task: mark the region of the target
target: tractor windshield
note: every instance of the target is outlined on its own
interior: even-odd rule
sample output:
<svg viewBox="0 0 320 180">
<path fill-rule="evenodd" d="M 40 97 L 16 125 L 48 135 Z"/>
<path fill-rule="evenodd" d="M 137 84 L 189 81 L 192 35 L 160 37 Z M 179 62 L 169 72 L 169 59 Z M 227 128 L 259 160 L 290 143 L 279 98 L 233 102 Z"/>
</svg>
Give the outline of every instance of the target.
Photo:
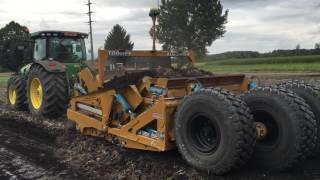
<svg viewBox="0 0 320 180">
<path fill-rule="evenodd" d="M 58 61 L 66 63 L 78 63 L 81 61 L 86 60 L 86 52 L 84 40 L 79 38 L 67 38 L 55 37 L 49 39 L 48 47 L 49 53 L 49 58 L 51 58 Z"/>
</svg>

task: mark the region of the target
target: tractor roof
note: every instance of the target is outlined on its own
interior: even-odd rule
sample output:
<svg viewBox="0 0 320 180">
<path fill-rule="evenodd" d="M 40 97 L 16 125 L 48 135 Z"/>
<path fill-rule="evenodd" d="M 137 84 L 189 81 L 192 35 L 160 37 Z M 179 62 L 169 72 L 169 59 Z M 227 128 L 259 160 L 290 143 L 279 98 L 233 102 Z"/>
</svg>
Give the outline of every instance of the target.
<svg viewBox="0 0 320 180">
<path fill-rule="evenodd" d="M 48 30 L 46 31 L 41 31 L 35 32 L 31 34 L 31 38 L 36 39 L 36 38 L 45 37 L 65 37 L 82 38 L 87 38 L 89 34 L 80 32 L 64 31 L 58 31 L 52 30 Z"/>
</svg>

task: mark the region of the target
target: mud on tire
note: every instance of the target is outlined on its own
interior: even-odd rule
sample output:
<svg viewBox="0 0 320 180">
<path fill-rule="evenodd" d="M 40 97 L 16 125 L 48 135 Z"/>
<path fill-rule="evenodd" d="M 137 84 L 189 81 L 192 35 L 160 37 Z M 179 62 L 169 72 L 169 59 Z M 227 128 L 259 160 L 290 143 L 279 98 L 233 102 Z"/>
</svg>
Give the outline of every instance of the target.
<svg viewBox="0 0 320 180">
<path fill-rule="evenodd" d="M 310 107 L 315 116 L 318 131 L 317 132 L 317 141 L 315 149 L 313 155 L 319 155 L 320 151 L 320 88 L 306 83 L 304 81 L 298 80 L 290 80 L 277 85 L 279 86 L 290 90 L 296 93 L 297 94 L 306 101 L 306 102 Z"/>
<path fill-rule="evenodd" d="M 19 75 L 14 75 L 16 76 L 12 76 L 8 81 L 7 86 L 7 103 L 9 107 L 9 108 L 19 110 L 24 110 L 27 108 L 26 97 L 26 79 L 23 77 Z M 15 102 L 10 102 L 10 97 L 9 99 L 10 93 L 9 95 L 10 89 L 15 90 L 15 94 L 16 98 L 15 97 Z"/>
<path fill-rule="evenodd" d="M 185 97 L 175 116 L 175 124 L 176 144 L 183 158 L 191 165 L 199 169 L 211 172 L 215 174 L 223 174 L 235 168 L 242 166 L 250 159 L 255 143 L 255 128 L 253 119 L 248 108 L 244 102 L 234 95 L 220 88 L 216 88 L 212 89 L 203 89 L 200 91 L 189 96 Z"/>
<path fill-rule="evenodd" d="M 56 118 L 64 114 L 66 110 L 68 102 L 68 98 L 67 85 L 65 78 L 64 73 L 52 73 L 45 70 L 42 66 L 36 64 L 32 69 L 29 75 L 28 80 L 27 97 L 29 108 L 32 114 L 36 116 L 41 116 L 49 118 Z M 31 91 L 30 89 L 31 81 L 36 78 L 39 79 L 41 83 L 43 95 L 41 106 L 38 109 L 33 106 L 30 95 Z"/>
<path fill-rule="evenodd" d="M 254 165 L 269 171 L 287 169 L 302 160 L 306 159 L 307 156 L 310 155 L 315 146 L 317 129 L 316 126 L 316 122 L 310 108 L 303 99 L 291 91 L 282 88 L 270 87 L 265 87 L 263 88 L 258 88 L 251 91 L 243 97 L 244 100 L 252 111 L 255 121 L 263 123 L 267 129 L 267 133 L 266 136 L 257 142 L 252 161 Z"/>
</svg>

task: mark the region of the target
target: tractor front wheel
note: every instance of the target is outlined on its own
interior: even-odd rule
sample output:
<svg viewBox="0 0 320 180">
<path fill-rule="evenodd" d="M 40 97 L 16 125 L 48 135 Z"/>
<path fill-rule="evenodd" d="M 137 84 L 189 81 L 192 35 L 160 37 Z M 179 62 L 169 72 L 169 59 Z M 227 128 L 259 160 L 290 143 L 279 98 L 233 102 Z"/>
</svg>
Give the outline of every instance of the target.
<svg viewBox="0 0 320 180">
<path fill-rule="evenodd" d="M 27 96 L 29 108 L 32 114 L 36 116 L 41 116 L 51 118 L 55 118 L 60 116 L 64 114 L 67 107 L 68 97 L 67 89 L 67 85 L 63 73 L 55 73 L 46 71 L 42 66 L 36 64 L 32 69 L 29 75 L 28 81 L 27 92 Z"/>
<path fill-rule="evenodd" d="M 7 87 L 7 103 L 10 109 L 22 110 L 26 109 L 27 105 L 26 104 L 26 82 L 25 78 L 19 75 L 15 75 L 8 80 Z"/>
<path fill-rule="evenodd" d="M 176 144 L 183 158 L 191 165 L 201 170 L 203 170 L 217 174 L 223 174 L 233 169 L 243 165 L 249 160 L 253 151 L 256 137 L 255 136 L 255 128 L 253 119 L 248 108 L 244 102 L 234 95 L 222 89 L 214 88 L 216 89 L 204 89 L 191 95 L 186 97 L 176 113 L 175 122 Z"/>
</svg>

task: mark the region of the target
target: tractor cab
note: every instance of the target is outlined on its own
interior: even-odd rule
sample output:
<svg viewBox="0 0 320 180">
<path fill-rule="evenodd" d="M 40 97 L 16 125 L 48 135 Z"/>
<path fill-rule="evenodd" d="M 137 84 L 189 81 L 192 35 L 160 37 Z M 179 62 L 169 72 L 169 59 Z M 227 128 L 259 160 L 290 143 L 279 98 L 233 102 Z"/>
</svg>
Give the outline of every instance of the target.
<svg viewBox="0 0 320 180">
<path fill-rule="evenodd" d="M 84 33 L 75 32 L 59 31 L 39 31 L 41 32 L 31 33 L 31 37 L 34 41 L 34 48 L 33 59 L 36 61 L 43 61 L 47 60 L 60 62 L 61 63 L 80 63 L 86 60 L 86 50 L 85 43 L 84 39 L 88 37 L 88 35 Z"/>
</svg>

